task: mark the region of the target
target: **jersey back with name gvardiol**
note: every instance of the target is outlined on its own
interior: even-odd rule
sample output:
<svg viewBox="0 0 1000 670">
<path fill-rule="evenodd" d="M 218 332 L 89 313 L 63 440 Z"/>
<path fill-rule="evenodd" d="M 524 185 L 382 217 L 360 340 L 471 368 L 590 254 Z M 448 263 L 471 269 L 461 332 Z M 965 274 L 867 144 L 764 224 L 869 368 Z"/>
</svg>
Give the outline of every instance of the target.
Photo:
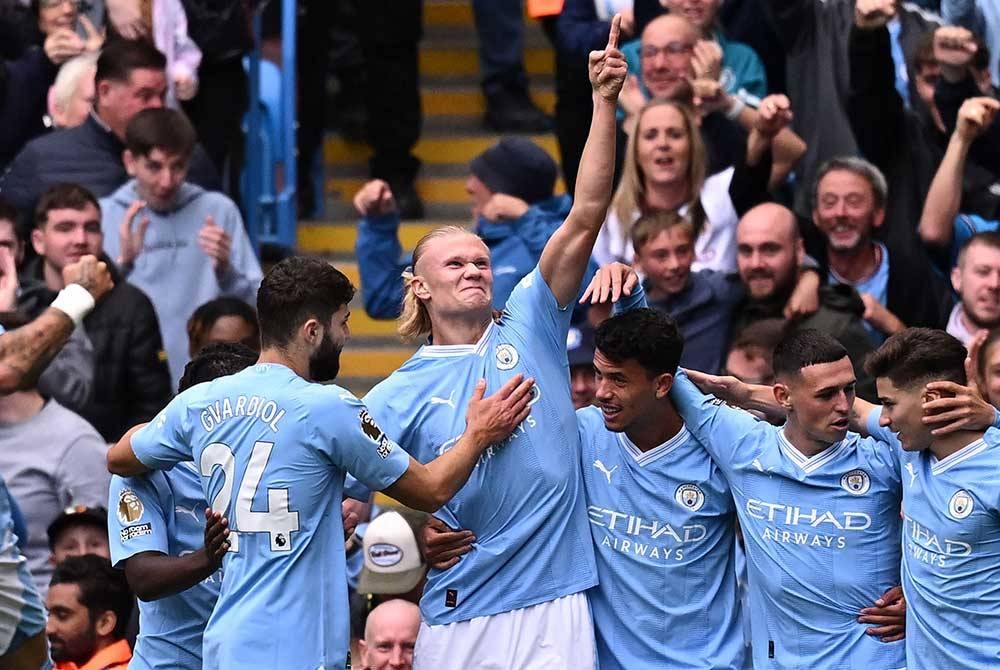
<svg viewBox="0 0 1000 670">
<path fill-rule="evenodd" d="M 861 608 L 870 607 L 888 589 L 899 584 L 900 538 L 901 529 L 899 464 L 894 450 L 873 439 L 863 439 L 855 433 L 808 459 L 788 442 L 782 430 L 700 392 L 683 373 L 677 374 L 671 395 L 687 426 L 722 469 L 732 489 L 745 542 L 749 576 L 752 644 L 754 668 L 792 670 L 893 670 L 904 667 L 904 642 L 884 643 L 866 633 L 868 625 L 857 622 Z"/>
<path fill-rule="evenodd" d="M 519 372 L 536 380 L 530 414 L 507 440 L 486 449 L 465 486 L 436 515 L 452 527 L 472 530 L 477 538 L 470 552 L 448 571 L 431 570 L 420 606 L 425 620 L 434 625 L 492 615 L 538 604 L 585 590 L 596 583 L 596 569 L 587 520 L 579 462 L 579 439 L 570 392 L 565 346 L 571 311 L 559 309 L 554 296 L 536 267 L 512 292 L 500 324 L 491 323 L 475 345 L 423 346 L 401 368 L 371 390 L 364 400 L 385 431 L 418 460 L 426 463 L 453 446 L 465 429 L 467 406 L 478 379 L 486 379 L 488 396 Z"/>
<path fill-rule="evenodd" d="M 352 473 L 372 490 L 382 490 L 396 481 L 408 468 L 410 457 L 383 434 L 362 403 L 339 386 L 310 383 L 283 365 L 257 364 L 238 373 L 192 387 L 174 399 L 151 423 L 132 437 L 132 447 L 139 460 L 153 469 L 167 469 L 178 462 L 193 460 L 201 475 L 203 494 L 213 509 L 224 512 L 229 520 L 231 547 L 223 561 L 224 578 L 218 602 L 204 634 L 204 668 L 311 668 L 341 669 L 346 665 L 349 637 L 346 567 L 341 513 L 342 491 L 346 471 Z"/>
<path fill-rule="evenodd" d="M 734 564 L 735 510 L 728 483 L 703 446 L 684 428 L 667 442 L 643 453 L 624 434 L 608 431 L 599 408 L 589 407 L 577 411 L 582 446 L 581 457 L 591 533 L 597 554 L 599 584 L 589 591 L 601 670 L 648 668 L 687 670 L 694 668 L 743 669 L 746 658 Z"/>
<path fill-rule="evenodd" d="M 907 604 L 907 666 L 909 670 L 969 670 L 1000 667 L 1000 527 L 1000 430 L 990 429 L 985 435 L 940 461 L 929 450 L 905 452 L 893 432 L 878 425 L 878 410 L 868 417 L 868 431 L 899 450 L 903 468 L 903 501 L 904 515 L 902 577 Z"/>
<path fill-rule="evenodd" d="M 123 570 L 126 559 L 150 550 L 170 556 L 183 556 L 204 548 L 205 509 L 207 505 L 201 485 L 201 479 L 193 463 L 185 462 L 166 472 L 154 471 L 145 476 L 126 478 L 113 476 L 110 484 L 108 526 L 112 563 Z M 129 667 L 133 670 L 201 670 L 203 633 L 218 598 L 223 576 L 220 570 L 201 582 L 180 593 L 151 601 L 139 601 L 140 629 Z"/>
</svg>

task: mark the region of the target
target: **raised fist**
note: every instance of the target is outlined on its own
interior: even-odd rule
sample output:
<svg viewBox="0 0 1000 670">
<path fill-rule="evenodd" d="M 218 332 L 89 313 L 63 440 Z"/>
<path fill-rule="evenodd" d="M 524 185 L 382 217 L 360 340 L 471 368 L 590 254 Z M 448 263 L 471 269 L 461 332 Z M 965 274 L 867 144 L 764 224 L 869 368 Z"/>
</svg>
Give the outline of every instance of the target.
<svg viewBox="0 0 1000 670">
<path fill-rule="evenodd" d="M 114 285 L 107 267 L 106 263 L 99 261 L 94 255 L 84 255 L 77 262 L 66 265 L 62 270 L 63 279 L 66 284 L 76 283 L 80 285 L 92 295 L 95 301 L 100 300 Z"/>
<path fill-rule="evenodd" d="M 883 27 L 897 14 L 898 0 L 856 0 L 855 9 L 855 24 L 859 29 L 871 30 Z"/>
<path fill-rule="evenodd" d="M 385 215 L 396 211 L 396 204 L 390 188 L 386 182 L 378 178 L 365 183 L 354 196 L 353 203 L 360 216 L 364 217 Z"/>
</svg>

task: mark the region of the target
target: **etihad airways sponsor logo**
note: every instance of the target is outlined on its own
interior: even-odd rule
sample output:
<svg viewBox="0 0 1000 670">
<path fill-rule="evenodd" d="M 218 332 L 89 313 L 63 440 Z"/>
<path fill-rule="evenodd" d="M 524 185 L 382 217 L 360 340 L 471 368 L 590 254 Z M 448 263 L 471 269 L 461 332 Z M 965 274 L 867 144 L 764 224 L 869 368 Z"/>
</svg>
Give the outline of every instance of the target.
<svg viewBox="0 0 1000 670">
<path fill-rule="evenodd" d="M 867 530 L 872 524 L 871 518 L 867 513 L 847 511 L 836 513 L 827 510 L 774 503 L 749 498 L 746 503 L 746 512 L 752 517 L 773 523 L 794 526 L 807 526 L 815 528 L 857 531 Z"/>
<path fill-rule="evenodd" d="M 645 536 L 652 540 L 663 539 L 670 539 L 677 543 L 686 543 L 702 541 L 707 535 L 707 528 L 701 524 L 688 524 L 681 526 L 675 526 L 669 523 L 653 519 L 648 519 L 638 516 L 594 505 L 589 505 L 588 512 L 590 523 L 596 526 L 603 527 L 621 534 L 636 536 Z"/>
</svg>

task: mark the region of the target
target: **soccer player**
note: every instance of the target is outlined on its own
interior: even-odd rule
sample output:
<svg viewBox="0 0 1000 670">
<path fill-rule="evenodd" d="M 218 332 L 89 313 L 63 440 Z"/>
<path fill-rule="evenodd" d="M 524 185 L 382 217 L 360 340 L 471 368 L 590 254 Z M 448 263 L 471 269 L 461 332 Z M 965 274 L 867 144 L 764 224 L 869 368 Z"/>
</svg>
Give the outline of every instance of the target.
<svg viewBox="0 0 1000 670">
<path fill-rule="evenodd" d="M 668 395 L 684 344 L 674 321 L 660 312 L 649 308 L 625 312 L 604 322 L 596 331 L 594 365 L 597 372 L 596 406 L 577 411 L 581 446 L 580 457 L 592 539 L 596 549 L 599 585 L 588 592 L 593 613 L 599 664 L 602 670 L 637 668 L 685 669 L 690 668 L 743 668 L 745 651 L 734 563 L 735 509 L 728 483 L 701 443 L 688 431 Z"/>
<path fill-rule="evenodd" d="M 449 526 L 470 529 L 478 539 L 471 552 L 453 570 L 431 572 L 421 604 L 423 619 L 413 666 L 418 669 L 497 667 L 594 668 L 592 622 L 584 591 L 596 584 L 596 566 L 585 513 L 581 475 L 577 463 L 580 447 L 568 380 L 566 346 L 571 310 L 609 202 L 614 161 L 615 105 L 627 71 L 617 44 L 621 17 L 614 18 L 605 50 L 589 54 L 594 113 L 571 212 L 543 249 L 539 264 L 513 289 L 499 324 L 492 320 L 492 279 L 489 250 L 478 237 L 460 228 L 439 229 L 425 236 L 414 249 L 412 275 L 407 276 L 400 333 L 415 338 L 430 334 L 432 341 L 365 397 L 374 417 L 422 463 L 450 450 L 462 431 L 461 404 L 473 394 L 477 379 L 487 378 L 487 388 L 498 388 L 519 372 L 537 379 L 529 417 L 508 440 L 485 451 L 469 483 L 439 514 Z"/>
<path fill-rule="evenodd" d="M 829 669 L 839 668 L 894 669 L 905 666 L 900 617 L 892 618 L 893 608 L 869 608 L 872 598 L 883 593 L 883 601 L 896 602 L 896 597 L 885 592 L 899 584 L 901 483 L 898 455 L 876 440 L 848 432 L 856 378 L 846 350 L 832 338 L 816 330 L 802 329 L 785 338 L 774 351 L 775 401 L 788 414 L 785 426 L 778 428 L 704 394 L 682 373 L 678 373 L 670 392 L 686 426 L 708 450 L 730 484 L 744 538 L 748 563 L 753 657 L 754 667 Z M 862 624 L 869 620 L 887 624 L 869 630 Z"/>
<path fill-rule="evenodd" d="M 199 472 L 192 463 L 181 463 L 169 471 L 128 478 L 113 476 L 110 487 L 107 532 L 112 548 L 112 564 L 124 570 L 130 586 L 139 598 L 140 630 L 130 667 L 134 670 L 157 668 L 184 670 L 200 670 L 202 666 L 202 639 L 206 624 L 218 598 L 223 576 L 219 570 L 226 545 L 225 527 L 219 514 L 210 511 L 211 524 L 206 525 L 206 505 Z M 186 366 L 179 388 L 181 392 L 194 385 L 241 371 L 255 362 L 258 354 L 244 346 L 224 343 L 210 345 Z"/>
<path fill-rule="evenodd" d="M 893 446 L 903 465 L 903 525 L 902 583 L 908 606 L 906 632 L 907 667 L 911 670 L 974 669 L 1000 667 L 1000 641 L 995 633 L 1000 623 L 1000 480 L 1000 431 L 969 429 L 938 436 L 922 420 L 922 403 L 957 396 L 967 382 L 964 364 L 967 352 L 959 340 L 939 330 L 911 328 L 890 337 L 869 359 L 867 367 L 876 380 L 881 409 L 859 400 L 855 406 L 869 433 Z"/>
<path fill-rule="evenodd" d="M 203 660 L 206 668 L 340 668 L 346 665 L 348 638 L 346 567 L 340 509 L 345 472 L 350 472 L 371 489 L 382 490 L 408 506 L 433 512 L 465 483 L 485 448 L 506 438 L 529 414 L 532 380 L 516 375 L 493 395 L 484 399 L 485 382 L 478 383 L 470 401 L 464 431 L 445 453 L 425 466 L 406 455 L 381 429 L 362 403 L 341 387 L 312 383 L 337 376 L 340 352 L 348 336 L 349 303 L 355 292 L 348 279 L 322 259 L 295 257 L 278 263 L 263 279 L 257 297 L 262 349 L 258 364 L 232 375 L 192 387 L 175 398 L 148 426 L 132 430 L 109 451 L 109 468 L 114 475 L 131 476 L 193 460 L 202 478 L 202 491 L 214 510 L 225 514 L 230 529 L 221 592 L 204 634 Z"/>
</svg>

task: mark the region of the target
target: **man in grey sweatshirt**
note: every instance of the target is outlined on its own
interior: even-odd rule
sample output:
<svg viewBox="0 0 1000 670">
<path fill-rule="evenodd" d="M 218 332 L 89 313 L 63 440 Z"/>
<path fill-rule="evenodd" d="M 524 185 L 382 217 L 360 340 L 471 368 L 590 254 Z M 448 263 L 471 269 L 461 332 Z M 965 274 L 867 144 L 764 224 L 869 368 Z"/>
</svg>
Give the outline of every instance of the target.
<svg viewBox="0 0 1000 670">
<path fill-rule="evenodd" d="M 222 193 L 208 192 L 184 180 L 195 143 L 195 133 L 189 121 L 178 111 L 167 109 L 148 109 L 137 114 L 126 128 L 124 163 L 132 179 L 101 201 L 105 253 L 118 264 L 128 281 L 148 294 L 158 316 L 174 387 L 178 381 L 189 356 L 185 323 L 200 304 L 221 296 L 233 296 L 254 305 L 262 273 L 236 205 Z"/>
</svg>

